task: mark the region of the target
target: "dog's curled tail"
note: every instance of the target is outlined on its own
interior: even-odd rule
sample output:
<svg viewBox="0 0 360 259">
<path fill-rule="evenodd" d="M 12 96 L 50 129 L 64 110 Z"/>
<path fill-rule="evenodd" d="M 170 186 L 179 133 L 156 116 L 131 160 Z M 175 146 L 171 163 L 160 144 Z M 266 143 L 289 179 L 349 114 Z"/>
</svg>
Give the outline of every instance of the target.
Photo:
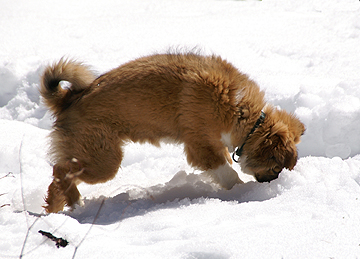
<svg viewBox="0 0 360 259">
<path fill-rule="evenodd" d="M 85 89 L 95 80 L 95 76 L 88 67 L 80 63 L 62 58 L 59 62 L 47 67 L 44 72 L 41 79 L 40 93 L 44 100 L 45 105 L 47 106 L 56 114 L 60 113 L 63 109 L 67 107 L 71 101 L 73 95 L 80 92 Z M 68 81 L 71 85 L 69 89 L 63 89 L 60 85 L 60 81 Z"/>
</svg>

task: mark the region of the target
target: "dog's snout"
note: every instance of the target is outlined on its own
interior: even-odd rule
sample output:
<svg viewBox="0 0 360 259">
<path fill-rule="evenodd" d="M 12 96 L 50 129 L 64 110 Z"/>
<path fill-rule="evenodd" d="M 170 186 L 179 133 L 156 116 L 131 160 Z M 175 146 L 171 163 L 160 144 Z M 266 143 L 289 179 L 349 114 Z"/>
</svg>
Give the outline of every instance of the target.
<svg viewBox="0 0 360 259">
<path fill-rule="evenodd" d="M 282 171 L 277 172 L 273 170 L 268 171 L 263 173 L 257 173 L 256 172 L 255 177 L 257 181 L 262 183 L 263 182 L 269 182 L 273 180 L 278 178 L 278 177 L 281 172 Z"/>
</svg>

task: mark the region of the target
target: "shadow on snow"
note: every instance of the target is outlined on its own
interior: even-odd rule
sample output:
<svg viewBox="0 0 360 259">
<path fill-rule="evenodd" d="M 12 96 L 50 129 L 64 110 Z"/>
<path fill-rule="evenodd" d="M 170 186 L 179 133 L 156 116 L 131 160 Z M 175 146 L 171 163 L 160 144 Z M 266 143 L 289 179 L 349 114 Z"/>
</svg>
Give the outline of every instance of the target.
<svg viewBox="0 0 360 259">
<path fill-rule="evenodd" d="M 128 218 L 146 214 L 157 210 L 178 208 L 198 203 L 203 203 L 208 199 L 218 199 L 222 201 L 234 201 L 240 203 L 254 201 L 264 201 L 275 197 L 282 192 L 276 180 L 269 183 L 248 182 L 234 186 L 231 190 L 220 189 L 209 182 L 202 175 L 192 174 L 187 174 L 183 171 L 179 171 L 170 181 L 164 184 L 142 189 L 137 188 L 124 192 L 120 193 L 113 197 L 102 197 L 91 199 L 85 199 L 83 207 L 77 207 L 74 211 L 64 212 L 64 214 L 69 215 L 81 223 L 92 223 L 100 225 L 108 225 L 122 220 Z"/>
</svg>

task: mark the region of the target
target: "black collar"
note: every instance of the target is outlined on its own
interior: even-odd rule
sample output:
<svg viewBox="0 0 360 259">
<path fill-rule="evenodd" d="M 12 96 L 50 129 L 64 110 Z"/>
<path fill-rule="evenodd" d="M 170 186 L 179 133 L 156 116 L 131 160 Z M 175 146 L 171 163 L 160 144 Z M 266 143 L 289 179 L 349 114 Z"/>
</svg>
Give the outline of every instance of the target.
<svg viewBox="0 0 360 259">
<path fill-rule="evenodd" d="M 266 115 L 262 110 L 259 118 L 256 122 L 254 126 L 251 130 L 249 134 L 247 136 L 244 142 L 240 148 L 238 146 L 237 149 L 235 151 L 232 156 L 233 160 L 238 163 L 238 160 L 235 159 L 235 156 L 236 154 L 239 158 L 242 154 L 243 150 L 243 148 L 250 135 L 253 134 L 256 129 L 264 122 Z"/>
</svg>

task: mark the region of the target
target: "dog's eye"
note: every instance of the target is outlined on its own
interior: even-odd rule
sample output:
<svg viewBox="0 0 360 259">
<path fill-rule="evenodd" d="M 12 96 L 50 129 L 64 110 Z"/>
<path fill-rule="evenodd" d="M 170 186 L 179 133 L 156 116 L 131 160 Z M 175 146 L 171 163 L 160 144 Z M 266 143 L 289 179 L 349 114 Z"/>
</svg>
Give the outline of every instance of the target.
<svg viewBox="0 0 360 259">
<path fill-rule="evenodd" d="M 281 172 L 282 168 L 279 166 L 274 166 L 276 167 L 272 168 L 272 172 L 276 174 L 279 174 Z"/>
</svg>

